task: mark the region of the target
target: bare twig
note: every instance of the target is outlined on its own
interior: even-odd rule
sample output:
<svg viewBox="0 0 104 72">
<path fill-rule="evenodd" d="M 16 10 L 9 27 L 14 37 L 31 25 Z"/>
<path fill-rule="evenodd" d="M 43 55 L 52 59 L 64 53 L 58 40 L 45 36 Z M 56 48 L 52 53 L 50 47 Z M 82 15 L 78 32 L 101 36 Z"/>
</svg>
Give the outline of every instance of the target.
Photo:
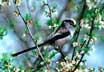
<svg viewBox="0 0 104 72">
<path fill-rule="evenodd" d="M 53 22 L 52 21 L 52 12 L 51 8 L 49 4 L 49 1 L 47 0 L 47 3 L 44 4 L 43 7 L 46 6 L 48 7 L 49 11 L 49 17 L 52 25 Z"/>
</svg>

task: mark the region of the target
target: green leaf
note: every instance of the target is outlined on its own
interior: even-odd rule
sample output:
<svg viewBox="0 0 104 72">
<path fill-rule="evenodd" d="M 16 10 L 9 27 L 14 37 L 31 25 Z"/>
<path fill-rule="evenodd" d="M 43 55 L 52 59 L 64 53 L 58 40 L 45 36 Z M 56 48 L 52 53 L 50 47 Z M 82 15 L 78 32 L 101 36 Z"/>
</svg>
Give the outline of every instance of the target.
<svg viewBox="0 0 104 72">
<path fill-rule="evenodd" d="M 4 61 L 9 60 L 9 59 L 6 53 L 3 53 L 2 55 L 2 59 L 0 60 Z"/>
<path fill-rule="evenodd" d="M 15 25 L 15 24 L 14 20 L 10 19 L 9 22 L 10 27 L 14 27 Z"/>
<path fill-rule="evenodd" d="M 59 25 L 58 21 L 55 17 L 52 21 L 54 25 L 55 24 Z"/>
<path fill-rule="evenodd" d="M 0 38 L 3 38 L 3 36 L 7 35 L 7 29 L 4 27 L 0 27 Z"/>
<path fill-rule="evenodd" d="M 80 37 L 79 40 L 82 44 L 85 40 L 83 39 L 85 38 Z"/>
<path fill-rule="evenodd" d="M 84 14 L 84 18 L 89 19 L 93 16 L 95 15 L 93 10 L 86 10 Z"/>
<path fill-rule="evenodd" d="M 52 20 L 49 19 L 47 22 L 47 24 L 48 26 L 53 25 Z"/>
<path fill-rule="evenodd" d="M 24 28 L 23 31 L 24 33 L 28 33 L 28 29 L 26 28 Z"/>
<path fill-rule="evenodd" d="M 88 21 L 88 26 L 91 26 L 92 24 L 92 22 L 90 21 Z"/>
<path fill-rule="evenodd" d="M 93 36 L 91 37 L 96 37 L 97 35 L 97 34 L 94 30 L 91 35 Z"/>
<path fill-rule="evenodd" d="M 66 56 L 65 59 L 66 60 L 70 60 L 72 58 L 70 56 Z"/>
<path fill-rule="evenodd" d="M 47 62 L 49 59 L 49 54 L 47 49 L 45 49 L 44 54 L 46 56 L 44 56 Z"/>
<path fill-rule="evenodd" d="M 86 47 L 82 49 L 85 51 L 83 52 L 87 53 L 89 53 L 87 52 L 91 49 L 87 47 Z"/>
<path fill-rule="evenodd" d="M 18 67 L 22 70 L 25 70 L 25 67 L 22 65 L 21 65 Z"/>
<path fill-rule="evenodd" d="M 35 33 L 33 36 L 34 40 L 37 42 L 39 39 L 39 33 Z"/>
<path fill-rule="evenodd" d="M 57 6 L 54 2 L 52 5 L 53 10 L 54 8 L 55 10 Z"/>
<path fill-rule="evenodd" d="M 63 68 L 63 66 L 59 64 L 58 66 L 58 70 L 59 69 Z"/>
<path fill-rule="evenodd" d="M 31 19 L 31 16 L 28 14 L 25 15 L 25 20 L 27 21 Z"/>
<path fill-rule="evenodd" d="M 53 20 L 53 25 L 56 24 L 57 25 L 52 31 L 52 32 L 57 30 L 60 26 L 62 23 L 62 21 L 58 21 L 55 17 Z"/>
<path fill-rule="evenodd" d="M 49 56 L 50 59 L 55 56 L 57 52 L 55 51 L 53 51 Z"/>
<path fill-rule="evenodd" d="M 35 20 L 34 24 L 38 29 L 41 25 L 40 21 L 36 20 Z"/>
<path fill-rule="evenodd" d="M 95 28 L 97 28 L 98 29 L 101 24 L 98 22 L 95 24 Z"/>
<path fill-rule="evenodd" d="M 46 63 L 44 62 L 40 62 L 40 65 L 44 65 Z"/>
</svg>

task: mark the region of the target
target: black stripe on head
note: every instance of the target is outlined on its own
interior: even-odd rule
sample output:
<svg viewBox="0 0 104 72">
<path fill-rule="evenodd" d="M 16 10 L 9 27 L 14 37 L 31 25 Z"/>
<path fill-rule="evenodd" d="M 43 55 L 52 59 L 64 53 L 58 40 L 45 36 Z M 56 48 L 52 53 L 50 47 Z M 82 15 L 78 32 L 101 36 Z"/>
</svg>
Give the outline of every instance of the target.
<svg viewBox="0 0 104 72">
<path fill-rule="evenodd" d="M 68 20 L 64 20 L 63 23 L 64 24 L 68 23 L 69 24 L 73 26 L 74 26 L 74 21 L 70 19 Z"/>
</svg>

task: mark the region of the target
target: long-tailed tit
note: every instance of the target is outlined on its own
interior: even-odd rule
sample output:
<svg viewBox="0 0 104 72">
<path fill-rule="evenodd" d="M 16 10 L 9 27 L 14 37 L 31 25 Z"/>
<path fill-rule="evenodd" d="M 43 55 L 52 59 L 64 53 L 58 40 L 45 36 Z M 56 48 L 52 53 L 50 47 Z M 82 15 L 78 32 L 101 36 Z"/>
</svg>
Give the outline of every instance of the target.
<svg viewBox="0 0 104 72">
<path fill-rule="evenodd" d="M 39 44 L 38 45 L 24 50 L 16 53 L 12 54 L 12 56 L 16 56 L 24 53 L 32 50 L 37 48 L 38 47 L 36 46 L 40 47 L 47 44 L 53 44 L 62 45 L 66 43 L 68 39 L 70 39 L 71 34 L 70 27 L 71 26 L 75 27 L 73 26 L 75 26 L 75 21 L 72 19 L 65 19 L 67 20 L 63 20 L 61 24 L 60 26 L 59 24 L 59 26 L 53 33 L 49 35 L 45 41 L 43 43 Z"/>
</svg>

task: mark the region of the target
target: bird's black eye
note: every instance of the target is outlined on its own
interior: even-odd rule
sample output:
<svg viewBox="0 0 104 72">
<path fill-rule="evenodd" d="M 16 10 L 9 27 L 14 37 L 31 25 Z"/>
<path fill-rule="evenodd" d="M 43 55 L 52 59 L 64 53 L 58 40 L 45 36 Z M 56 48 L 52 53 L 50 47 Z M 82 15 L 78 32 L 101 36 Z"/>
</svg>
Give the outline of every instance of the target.
<svg viewBox="0 0 104 72">
<path fill-rule="evenodd" d="M 71 19 L 70 22 L 71 24 L 75 24 L 74 23 Z"/>
</svg>

